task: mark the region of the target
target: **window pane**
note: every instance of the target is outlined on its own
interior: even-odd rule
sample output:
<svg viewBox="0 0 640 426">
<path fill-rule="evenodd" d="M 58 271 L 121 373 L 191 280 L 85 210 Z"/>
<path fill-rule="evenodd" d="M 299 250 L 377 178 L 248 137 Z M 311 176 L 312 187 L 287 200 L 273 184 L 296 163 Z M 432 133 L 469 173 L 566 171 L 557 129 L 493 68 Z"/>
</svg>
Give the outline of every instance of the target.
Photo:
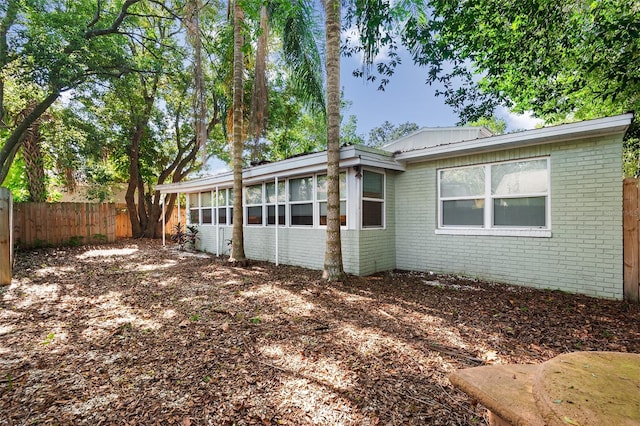
<svg viewBox="0 0 640 426">
<path fill-rule="evenodd" d="M 234 192 L 233 188 L 230 188 L 227 190 L 228 194 L 228 205 L 233 205 L 234 199 Z"/>
<path fill-rule="evenodd" d="M 199 193 L 191 193 L 193 194 L 189 194 L 189 206 L 192 207 L 199 207 L 198 194 Z"/>
<path fill-rule="evenodd" d="M 232 206 L 230 209 L 229 207 L 229 214 L 228 212 L 229 218 L 229 222 L 232 226 L 233 222 L 233 212 L 234 210 Z"/>
<path fill-rule="evenodd" d="M 190 211 L 190 215 L 189 220 L 191 224 L 199 224 L 199 209 L 191 209 Z"/>
<path fill-rule="evenodd" d="M 202 223 L 205 224 L 211 224 L 212 222 L 212 209 L 210 208 L 206 208 L 202 209 Z"/>
<path fill-rule="evenodd" d="M 484 223 L 484 199 L 478 199 L 474 200 L 462 200 L 442 201 L 442 221 L 443 225 L 466 226 L 482 226 Z"/>
<path fill-rule="evenodd" d="M 271 182 L 266 184 L 266 197 L 267 203 L 276 203 L 275 182 Z M 285 202 L 286 198 L 285 197 L 285 181 L 278 181 L 278 202 Z"/>
<path fill-rule="evenodd" d="M 325 175 L 321 175 L 317 176 L 317 199 L 320 200 L 326 200 L 327 198 L 327 176 Z"/>
<path fill-rule="evenodd" d="M 481 166 L 479 167 L 472 167 L 441 171 L 440 180 L 440 195 L 443 197 L 456 197 L 479 196 L 484 195 L 485 191 L 485 168 Z"/>
<path fill-rule="evenodd" d="M 254 206 L 252 207 L 248 207 L 247 210 L 247 223 L 251 225 L 262 225 L 262 206 Z"/>
<path fill-rule="evenodd" d="M 275 225 L 276 221 L 275 212 L 275 205 L 271 205 L 267 207 L 268 219 L 267 225 Z M 285 225 L 285 206 L 283 205 L 279 205 L 278 208 L 278 224 L 281 225 Z"/>
<path fill-rule="evenodd" d="M 385 175 L 365 170 L 364 170 L 362 179 L 363 183 L 363 191 L 362 195 L 366 198 L 375 198 L 384 199 L 384 176 Z"/>
<path fill-rule="evenodd" d="M 296 204 L 290 205 L 290 216 L 291 214 L 290 223 L 292 225 L 313 225 L 313 208 L 311 203 L 306 204 Z"/>
<path fill-rule="evenodd" d="M 201 193 L 201 206 L 204 207 L 211 207 L 212 200 L 212 196 L 211 191 L 209 191 Z"/>
<path fill-rule="evenodd" d="M 246 188 L 246 204 L 262 204 L 262 184 L 250 186 Z"/>
<path fill-rule="evenodd" d="M 495 195 L 533 194 L 546 193 L 548 190 L 547 160 L 534 160 L 493 165 L 491 170 L 492 192 Z"/>
<path fill-rule="evenodd" d="M 313 179 L 310 177 L 304 177 L 306 178 L 292 179 L 289 181 L 290 197 L 290 201 L 311 201 L 313 198 L 313 189 L 312 185 Z"/>
<path fill-rule="evenodd" d="M 225 208 L 219 208 L 218 211 L 218 224 L 222 225 L 226 225 L 227 223 L 227 209 Z"/>
<path fill-rule="evenodd" d="M 363 228 L 376 227 L 383 227 L 383 210 L 384 204 L 383 202 L 369 201 L 362 201 L 362 224 Z"/>
<path fill-rule="evenodd" d="M 317 200 L 321 200 L 323 201 L 327 199 L 327 175 L 318 175 L 317 178 Z M 340 199 L 346 199 L 346 173 L 342 171 L 339 175 L 339 185 Z"/>
<path fill-rule="evenodd" d="M 327 225 L 327 203 L 322 201 L 319 205 L 319 209 L 320 225 L 324 226 Z M 340 203 L 340 220 L 341 226 L 346 226 L 346 202 L 342 201 Z"/>
<path fill-rule="evenodd" d="M 542 227 L 546 227 L 546 197 L 530 197 L 526 198 L 502 198 L 494 199 L 494 226 L 500 226 Z"/>
<path fill-rule="evenodd" d="M 227 190 L 225 189 L 221 189 L 219 190 L 218 191 L 218 206 L 227 206 L 226 195 Z"/>
</svg>

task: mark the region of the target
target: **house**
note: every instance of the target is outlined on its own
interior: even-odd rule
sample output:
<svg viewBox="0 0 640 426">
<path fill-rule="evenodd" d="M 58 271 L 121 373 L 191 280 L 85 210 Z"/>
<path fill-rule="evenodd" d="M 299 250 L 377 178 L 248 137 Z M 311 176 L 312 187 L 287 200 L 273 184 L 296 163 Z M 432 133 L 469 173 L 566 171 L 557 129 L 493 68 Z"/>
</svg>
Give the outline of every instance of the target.
<svg viewBox="0 0 640 426">
<path fill-rule="evenodd" d="M 394 269 L 455 273 L 508 283 L 561 290 L 614 299 L 623 298 L 623 250 L 621 170 L 622 139 L 634 115 L 622 115 L 495 136 L 483 128 L 458 127 L 421 130 L 378 149 L 361 146 L 344 146 L 340 153 L 340 177 L 343 262 L 347 273 L 365 275 Z M 324 261 L 326 212 L 326 152 L 320 152 L 244 169 L 244 221 L 245 251 L 248 258 L 321 269 Z M 188 222 L 199 225 L 198 249 L 217 254 L 228 253 L 232 214 L 232 176 L 231 172 L 158 187 L 161 193 L 186 193 Z"/>
</svg>

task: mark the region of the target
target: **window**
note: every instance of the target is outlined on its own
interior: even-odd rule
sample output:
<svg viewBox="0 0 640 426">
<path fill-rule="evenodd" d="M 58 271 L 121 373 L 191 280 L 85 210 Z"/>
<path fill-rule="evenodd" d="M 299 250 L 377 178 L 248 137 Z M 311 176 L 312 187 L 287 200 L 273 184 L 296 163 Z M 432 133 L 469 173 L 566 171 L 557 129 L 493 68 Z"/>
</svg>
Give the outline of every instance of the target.
<svg viewBox="0 0 640 426">
<path fill-rule="evenodd" d="M 206 192 L 188 194 L 189 212 L 189 224 L 212 224 L 212 199 L 211 190 Z"/>
<path fill-rule="evenodd" d="M 246 221 L 248 225 L 263 225 L 263 204 L 262 183 L 257 185 L 249 186 L 245 188 L 246 212 Z"/>
<path fill-rule="evenodd" d="M 212 209 L 212 195 L 211 191 L 209 191 L 200 193 L 201 211 L 201 224 L 213 224 Z"/>
<path fill-rule="evenodd" d="M 327 175 L 319 175 L 317 178 L 317 195 L 319 215 L 319 224 L 323 226 L 327 225 Z M 342 171 L 339 175 L 340 208 L 340 222 L 341 226 L 346 226 L 346 208 L 347 210 L 346 201 L 347 196 L 346 183 L 346 173 Z"/>
<path fill-rule="evenodd" d="M 546 229 L 550 226 L 548 222 L 549 200 L 549 159 L 524 160 L 443 170 L 439 170 L 439 191 L 440 227 L 471 227 L 496 229 L 501 228 L 506 229 L 511 228 Z"/>
<path fill-rule="evenodd" d="M 385 175 L 380 173 L 364 170 L 362 176 L 362 228 L 379 228 L 384 226 Z"/>
<path fill-rule="evenodd" d="M 229 209 L 230 211 L 229 204 L 230 204 L 227 198 L 227 194 L 228 190 L 226 189 L 218 189 L 217 210 L 217 214 L 218 224 L 223 225 L 228 225 Z"/>
<path fill-rule="evenodd" d="M 278 225 L 285 225 L 285 201 L 286 203 L 285 185 L 285 181 L 278 181 L 277 196 L 276 195 L 276 187 L 275 182 L 270 182 L 265 185 L 266 192 L 267 218 L 267 225 L 276 225 L 276 208 L 277 206 L 278 215 L 277 219 Z"/>
<path fill-rule="evenodd" d="M 188 195 L 189 211 L 189 224 L 200 224 L 199 194 L 197 193 L 193 193 Z"/>
<path fill-rule="evenodd" d="M 289 180 L 289 207 L 290 209 L 289 224 L 293 226 L 300 225 L 309 226 L 313 225 L 313 177 L 305 177 Z"/>
</svg>

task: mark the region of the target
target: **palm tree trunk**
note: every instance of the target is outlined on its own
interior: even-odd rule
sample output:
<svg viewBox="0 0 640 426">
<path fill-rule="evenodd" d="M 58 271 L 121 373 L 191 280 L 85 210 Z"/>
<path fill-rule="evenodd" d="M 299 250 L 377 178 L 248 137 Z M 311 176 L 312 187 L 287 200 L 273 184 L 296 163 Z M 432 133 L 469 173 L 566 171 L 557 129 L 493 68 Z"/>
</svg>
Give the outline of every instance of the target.
<svg viewBox="0 0 640 426">
<path fill-rule="evenodd" d="M 233 142 L 232 146 L 233 164 L 233 180 L 234 202 L 231 255 L 229 261 L 235 263 L 245 264 L 246 260 L 243 241 L 243 219 L 242 172 L 243 164 L 242 160 L 243 142 L 243 76 L 244 70 L 242 46 L 243 47 L 242 25 L 243 19 L 243 11 L 238 0 L 234 0 L 234 15 L 233 19 L 234 27 L 234 50 L 233 73 Z"/>
<path fill-rule="evenodd" d="M 339 164 L 340 146 L 340 7 L 340 0 L 325 0 L 326 26 L 325 34 L 326 38 L 327 106 L 327 216 L 326 245 L 323 278 L 330 281 L 337 281 L 344 280 L 345 276 L 342 258 L 340 228 Z"/>
</svg>

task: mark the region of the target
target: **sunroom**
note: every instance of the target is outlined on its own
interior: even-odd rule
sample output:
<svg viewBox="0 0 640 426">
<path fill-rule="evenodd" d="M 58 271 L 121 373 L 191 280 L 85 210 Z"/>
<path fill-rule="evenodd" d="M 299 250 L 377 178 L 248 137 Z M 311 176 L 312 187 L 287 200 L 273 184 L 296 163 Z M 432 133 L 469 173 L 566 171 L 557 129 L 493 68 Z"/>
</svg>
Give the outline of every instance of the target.
<svg viewBox="0 0 640 426">
<path fill-rule="evenodd" d="M 327 203 L 326 152 L 321 152 L 248 168 L 243 171 L 244 246 L 247 258 L 322 269 L 324 259 Z M 403 170 L 403 166 L 394 160 L 391 153 L 362 146 L 342 147 L 340 154 L 340 189 L 343 259 L 346 272 L 360 275 L 364 275 L 393 268 L 395 261 L 394 207 L 391 196 L 395 173 Z M 185 182 L 158 186 L 161 194 L 177 193 L 186 195 L 187 224 L 199 225 L 196 249 L 220 255 L 229 254 L 232 232 L 233 206 L 233 177 L 231 171 Z"/>
</svg>

